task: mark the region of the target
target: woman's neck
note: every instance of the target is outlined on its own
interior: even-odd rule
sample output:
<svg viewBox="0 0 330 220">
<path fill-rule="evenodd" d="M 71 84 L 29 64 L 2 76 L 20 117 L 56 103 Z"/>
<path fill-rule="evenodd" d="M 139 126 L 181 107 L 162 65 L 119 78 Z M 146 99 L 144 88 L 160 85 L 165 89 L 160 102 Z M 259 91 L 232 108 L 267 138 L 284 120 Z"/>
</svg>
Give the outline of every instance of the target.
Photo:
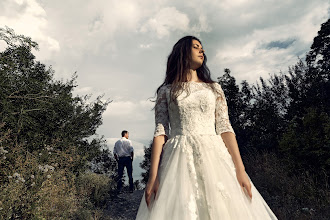
<svg viewBox="0 0 330 220">
<path fill-rule="evenodd" d="M 190 69 L 190 71 L 187 76 L 187 81 L 198 82 L 202 81 L 198 78 L 197 72 L 196 70 Z"/>
</svg>

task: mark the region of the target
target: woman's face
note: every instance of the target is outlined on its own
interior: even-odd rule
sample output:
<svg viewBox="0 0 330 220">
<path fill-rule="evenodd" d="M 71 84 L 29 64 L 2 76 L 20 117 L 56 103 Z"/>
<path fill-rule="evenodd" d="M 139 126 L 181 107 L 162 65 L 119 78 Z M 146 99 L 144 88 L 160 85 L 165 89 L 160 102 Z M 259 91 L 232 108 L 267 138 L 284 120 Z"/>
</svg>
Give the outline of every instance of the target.
<svg viewBox="0 0 330 220">
<path fill-rule="evenodd" d="M 191 69 L 193 69 L 195 70 L 199 68 L 203 64 L 204 60 L 204 51 L 202 46 L 200 42 L 199 41 L 194 39 L 192 42 L 191 57 Z"/>
</svg>

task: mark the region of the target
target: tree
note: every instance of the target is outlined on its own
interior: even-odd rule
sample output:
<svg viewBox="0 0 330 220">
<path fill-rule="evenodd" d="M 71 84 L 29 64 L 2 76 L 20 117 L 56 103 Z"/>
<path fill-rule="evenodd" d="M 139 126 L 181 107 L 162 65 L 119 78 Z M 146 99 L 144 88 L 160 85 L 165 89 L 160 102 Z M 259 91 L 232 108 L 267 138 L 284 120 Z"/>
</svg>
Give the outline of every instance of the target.
<svg viewBox="0 0 330 220">
<path fill-rule="evenodd" d="M 230 74 L 232 72 L 227 68 L 224 70 L 225 74 L 218 78 L 218 82 L 221 86 L 225 94 L 228 107 L 229 116 L 231 124 L 235 132 L 239 146 L 241 146 L 241 148 L 244 152 L 246 141 L 246 135 L 245 135 L 247 131 L 245 125 L 247 125 L 246 120 L 247 122 L 247 112 L 250 105 L 251 98 L 251 94 L 249 86 L 245 80 L 244 88 L 245 96 L 236 83 L 236 79 Z"/>
<path fill-rule="evenodd" d="M 152 142 L 149 145 L 149 147 L 144 146 L 144 158 L 142 162 L 140 163 L 140 167 L 146 171 L 142 173 L 141 174 L 141 178 L 142 176 L 141 183 L 143 183 L 145 185 L 147 184 L 149 176 L 150 166 L 151 160 Z"/>
<path fill-rule="evenodd" d="M 237 124 L 242 113 L 242 104 L 240 101 L 240 93 L 238 85 L 236 85 L 236 79 L 232 76 L 230 74 L 230 70 L 228 69 L 224 69 L 225 73 L 222 77 L 218 77 L 218 82 L 221 86 L 225 93 L 226 98 L 228 107 L 228 111 L 230 112 L 230 119 L 232 124 L 235 125 Z"/>
<path fill-rule="evenodd" d="M 230 75 L 230 70 L 225 68 L 225 74 L 217 79 L 221 85 L 225 93 L 227 101 L 230 120 L 236 134 L 237 140 L 243 152 L 247 150 L 255 148 L 259 149 L 276 150 L 279 137 L 280 136 L 284 126 L 284 116 L 287 110 L 288 103 L 287 99 L 287 91 L 285 83 L 285 79 L 283 75 L 271 75 L 270 79 L 266 81 L 262 78 L 259 79 L 260 83 L 255 86 L 250 87 L 246 81 L 242 81 L 241 88 L 237 85 L 234 77 Z"/>
<path fill-rule="evenodd" d="M 0 187 L 1 219 L 56 219 L 60 218 L 69 219 L 87 219 L 92 218 L 92 212 L 97 211 L 107 201 L 109 189 L 115 184 L 108 176 L 87 172 L 89 162 L 94 158 L 102 157 L 100 149 L 104 145 L 105 139 L 96 135 L 96 130 L 102 122 L 102 114 L 111 101 L 102 101 L 101 96 L 90 102 L 87 97 L 73 97 L 72 92 L 75 86 L 75 75 L 67 82 L 53 80 L 54 72 L 51 67 L 47 67 L 35 59 L 32 50 L 38 47 L 37 43 L 22 35 L 16 35 L 12 29 L 6 28 L 0 28 L 0 39 L 6 42 L 8 47 L 0 53 Z"/>
<path fill-rule="evenodd" d="M 308 65 L 309 66 L 318 69 L 320 74 L 322 74 L 325 79 L 330 80 L 329 75 L 330 77 L 330 46 L 329 42 L 330 36 L 330 20 L 329 18 L 326 22 L 321 25 L 321 28 L 319 32 L 318 30 L 318 35 L 314 38 L 313 43 L 309 52 L 306 57 L 306 61 Z"/>
<path fill-rule="evenodd" d="M 7 29 L 0 28 L 0 40 L 4 40 L 9 46 L 0 55 L 0 122 L 5 124 L 3 129 L 10 130 L 16 145 L 24 144 L 29 152 L 42 149 L 47 145 L 56 143 L 57 148 L 65 151 L 72 146 L 76 146 L 78 154 L 82 157 L 81 161 L 77 164 L 76 169 L 84 169 L 87 161 L 99 154 L 99 150 L 102 144 L 103 140 L 95 136 L 97 127 L 102 124 L 102 115 L 110 101 L 102 101 L 100 96 L 93 102 L 88 103 L 88 96 L 82 97 L 73 97 L 72 92 L 75 87 L 75 75 L 68 82 L 57 81 L 53 79 L 54 72 L 51 67 L 48 68 L 43 64 L 36 60 L 32 53 L 32 49 L 37 49 L 37 43 L 28 38 L 21 35 L 16 35 L 12 29 L 6 28 Z"/>
<path fill-rule="evenodd" d="M 286 77 L 287 87 L 288 85 L 290 103 L 286 117 L 289 124 L 282 137 L 279 146 L 281 154 L 289 160 L 295 160 L 295 169 L 315 172 L 315 179 L 324 179 L 324 174 L 329 177 L 329 163 L 330 159 L 329 148 L 329 139 L 330 91 L 329 71 L 330 55 L 329 41 L 330 33 L 330 19 L 321 25 L 321 29 L 318 34 L 314 39 L 312 46 L 306 57 L 306 64 L 301 60 L 294 66 L 289 69 L 289 76 Z M 326 185 L 328 181 L 318 181 L 316 182 L 322 182 Z"/>
<path fill-rule="evenodd" d="M 104 148 L 101 150 L 101 154 L 97 156 L 92 160 L 91 165 L 91 169 L 94 173 L 101 174 L 105 174 L 110 177 L 114 178 L 116 174 L 117 163 L 113 155 L 108 148 Z"/>
<path fill-rule="evenodd" d="M 288 161 L 294 161 L 293 166 L 298 174 L 301 170 L 314 173 L 316 171 L 316 175 L 318 179 L 323 179 L 319 183 L 325 184 L 324 179 L 324 174 L 329 177 L 330 173 L 330 119 L 329 115 L 317 108 L 308 108 L 305 114 L 300 118 L 297 117 L 292 120 L 287 130 L 281 139 L 279 147 L 281 152 Z"/>
<path fill-rule="evenodd" d="M 330 18 L 324 23 L 322 24 L 317 36 L 314 38 L 313 43 L 309 52 L 306 57 L 307 66 L 308 66 L 307 78 L 307 82 L 310 86 L 306 96 L 310 97 L 311 104 L 315 106 L 317 105 L 330 115 L 330 47 L 329 43 L 330 35 Z"/>
</svg>

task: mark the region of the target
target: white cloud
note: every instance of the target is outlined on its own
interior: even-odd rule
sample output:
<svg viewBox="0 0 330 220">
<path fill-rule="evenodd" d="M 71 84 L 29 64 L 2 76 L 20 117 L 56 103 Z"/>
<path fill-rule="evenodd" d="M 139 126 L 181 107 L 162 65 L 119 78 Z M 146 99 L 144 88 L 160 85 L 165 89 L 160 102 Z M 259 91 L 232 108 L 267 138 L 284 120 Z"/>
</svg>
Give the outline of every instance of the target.
<svg viewBox="0 0 330 220">
<path fill-rule="evenodd" d="M 44 10 L 36 0 L 20 0 L 14 1 L 6 0 L 0 4 L 1 8 L 5 8 L 0 17 L 0 23 L 14 29 L 17 34 L 22 34 L 31 37 L 34 41 L 38 42 L 39 46 L 43 49 L 42 52 L 37 52 L 37 54 L 41 54 L 42 58 L 48 58 L 51 54 L 60 50 L 60 46 L 59 42 L 47 33 L 46 28 L 48 24 L 46 11 Z"/>
<path fill-rule="evenodd" d="M 148 49 L 152 47 L 152 44 L 140 44 L 139 47 L 143 49 Z"/>
<path fill-rule="evenodd" d="M 7 46 L 8 45 L 4 42 L 6 41 L 0 41 L 0 49 L 1 51 L 5 49 Z"/>
<path fill-rule="evenodd" d="M 238 83 L 244 79 L 253 82 L 261 75 L 267 78 L 267 74 L 284 70 L 290 65 L 295 64 L 298 55 L 302 56 L 308 50 L 322 23 L 329 18 L 328 10 L 330 5 L 328 0 L 293 0 L 287 1 L 265 0 L 225 0 L 221 1 L 207 0 L 203 1 L 147 0 L 110 0 L 88 1 L 73 0 L 69 1 L 23 0 L 2 0 L 0 4 L 1 11 L 0 23 L 12 27 L 17 34 L 27 35 L 40 44 L 40 50 L 37 54 L 37 59 L 48 65 L 52 65 L 55 72 L 55 78 L 69 79 L 76 70 L 78 75 L 77 83 L 79 87 L 75 88 L 74 93 L 81 95 L 90 94 L 94 96 L 105 94 L 104 98 L 114 100 L 108 107 L 103 118 L 103 125 L 99 128 L 98 133 L 110 137 L 116 137 L 123 129 L 130 130 L 131 138 L 141 143 L 147 143 L 152 139 L 154 120 L 153 103 L 145 100 L 154 95 L 155 89 L 163 82 L 166 65 L 166 58 L 175 42 L 185 35 L 195 35 L 201 39 L 209 60 L 208 64 L 213 74 L 222 74 L 222 69 L 226 67 L 230 68 Z M 273 42 L 285 42 L 289 40 L 294 40 L 287 48 L 266 47 Z"/>
<path fill-rule="evenodd" d="M 136 109 L 137 103 L 136 103 L 129 101 L 120 101 L 118 102 L 114 101 L 104 114 L 105 117 L 110 116 L 123 117 L 132 115 L 134 110 Z"/>
<path fill-rule="evenodd" d="M 88 19 L 84 19 L 89 25 L 86 34 L 81 35 L 83 40 L 88 40 L 89 42 L 93 42 L 87 49 L 92 51 L 96 53 L 103 51 L 117 51 L 116 43 L 112 40 L 117 34 L 122 33 L 128 31 L 133 31 L 137 30 L 138 24 L 142 16 L 143 16 L 142 11 L 137 1 L 128 0 L 116 1 L 111 1 L 103 0 L 99 4 L 95 4 L 95 1 L 89 1 L 86 7 L 75 9 L 77 13 L 81 14 L 81 16 L 86 13 Z M 80 26 L 85 26 L 85 23 L 79 23 Z M 84 44 L 86 43 L 82 41 L 79 43 Z"/>
<path fill-rule="evenodd" d="M 206 17 L 204 14 L 202 14 L 199 16 L 198 23 L 193 27 L 192 28 L 192 32 L 196 33 L 198 35 L 202 32 L 210 32 L 212 29 L 208 21 L 207 15 Z"/>
<path fill-rule="evenodd" d="M 116 101 L 111 102 L 103 116 L 104 125 L 101 126 L 98 132 L 100 132 L 107 137 L 120 135 L 122 130 L 128 130 L 130 133 L 130 139 L 142 143 L 146 144 L 152 139 L 154 127 L 154 111 L 151 110 L 154 104 L 152 102 L 144 100 L 136 101 Z"/>
<path fill-rule="evenodd" d="M 162 38 L 166 36 L 169 36 L 172 31 L 177 31 L 186 32 L 189 26 L 189 19 L 187 15 L 186 14 L 179 11 L 174 7 L 167 7 L 159 10 L 155 16 L 151 18 L 142 26 L 140 31 L 144 33 L 149 31 L 152 32 L 156 32 L 158 38 Z"/>
<path fill-rule="evenodd" d="M 26 9 L 26 13 L 31 15 L 38 16 L 42 16 L 42 17 L 46 16 L 46 12 L 45 11 L 39 4 L 39 3 L 34 0 L 28 0 L 22 1 L 23 0 L 19 1 L 16 2 L 20 2 L 17 4 L 21 4 L 26 3 L 27 5 Z"/>
<path fill-rule="evenodd" d="M 90 87 L 80 87 L 82 88 L 78 87 L 74 88 L 74 93 L 78 95 L 86 95 L 92 93 L 93 89 L 93 88 L 89 86 Z"/>
<path fill-rule="evenodd" d="M 129 30 L 135 30 L 140 19 L 143 14 L 142 15 L 142 10 L 139 6 L 137 1 L 127 0 L 123 0 L 121 1 L 104 1 L 104 6 L 100 5 L 103 9 L 103 14 L 105 23 L 107 27 L 107 28 L 115 30 L 122 29 L 120 30 L 121 32 L 123 28 L 131 29 Z M 93 3 L 94 5 L 94 0 Z"/>
<path fill-rule="evenodd" d="M 47 42 L 49 50 L 52 51 L 59 51 L 60 49 L 60 47 L 59 42 L 52 38 L 48 36 L 49 37 L 46 37 L 45 41 Z"/>
<path fill-rule="evenodd" d="M 216 56 L 210 61 L 219 68 L 230 68 L 239 81 L 245 79 L 254 83 L 257 75 L 267 78 L 268 73 L 277 73 L 280 71 L 286 71 L 289 66 L 293 65 L 298 61 L 297 56 L 304 57 L 312 41 L 320 27 L 320 23 L 324 20 L 327 13 L 327 9 L 326 4 L 317 7 L 313 7 L 308 14 L 301 16 L 301 19 L 281 23 L 277 25 L 272 25 L 267 27 L 256 29 L 249 33 L 240 35 L 231 39 L 227 39 L 226 43 L 217 49 Z M 290 39 L 294 42 L 286 48 L 265 48 L 266 45 L 272 42 L 280 42 L 290 40 Z M 302 50 L 302 48 L 306 48 L 306 50 Z"/>
<path fill-rule="evenodd" d="M 149 114 L 145 113 L 150 112 L 153 107 L 154 103 L 150 101 L 146 100 L 141 100 L 139 101 L 115 101 L 111 103 L 104 114 L 104 117 L 114 117 L 133 120 L 138 121 L 143 121 L 147 119 Z"/>
<path fill-rule="evenodd" d="M 134 153 L 136 157 L 143 156 L 144 156 L 144 146 L 146 146 L 145 144 L 132 140 L 132 144 L 134 148 Z"/>
<path fill-rule="evenodd" d="M 225 10 L 233 10 L 240 7 L 241 8 L 245 6 L 247 2 L 248 3 L 250 4 L 254 2 L 250 0 L 223 0 L 218 2 L 220 8 L 224 9 Z"/>
</svg>

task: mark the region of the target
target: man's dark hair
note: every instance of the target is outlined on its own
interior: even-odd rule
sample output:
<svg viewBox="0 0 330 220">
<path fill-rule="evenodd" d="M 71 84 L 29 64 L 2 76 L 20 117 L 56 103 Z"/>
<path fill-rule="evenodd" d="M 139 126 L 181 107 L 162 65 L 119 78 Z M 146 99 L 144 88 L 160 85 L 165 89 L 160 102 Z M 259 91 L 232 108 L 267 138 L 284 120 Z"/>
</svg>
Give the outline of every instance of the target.
<svg viewBox="0 0 330 220">
<path fill-rule="evenodd" d="M 121 133 L 122 137 L 124 137 L 128 132 L 129 131 L 123 130 Z"/>
</svg>

